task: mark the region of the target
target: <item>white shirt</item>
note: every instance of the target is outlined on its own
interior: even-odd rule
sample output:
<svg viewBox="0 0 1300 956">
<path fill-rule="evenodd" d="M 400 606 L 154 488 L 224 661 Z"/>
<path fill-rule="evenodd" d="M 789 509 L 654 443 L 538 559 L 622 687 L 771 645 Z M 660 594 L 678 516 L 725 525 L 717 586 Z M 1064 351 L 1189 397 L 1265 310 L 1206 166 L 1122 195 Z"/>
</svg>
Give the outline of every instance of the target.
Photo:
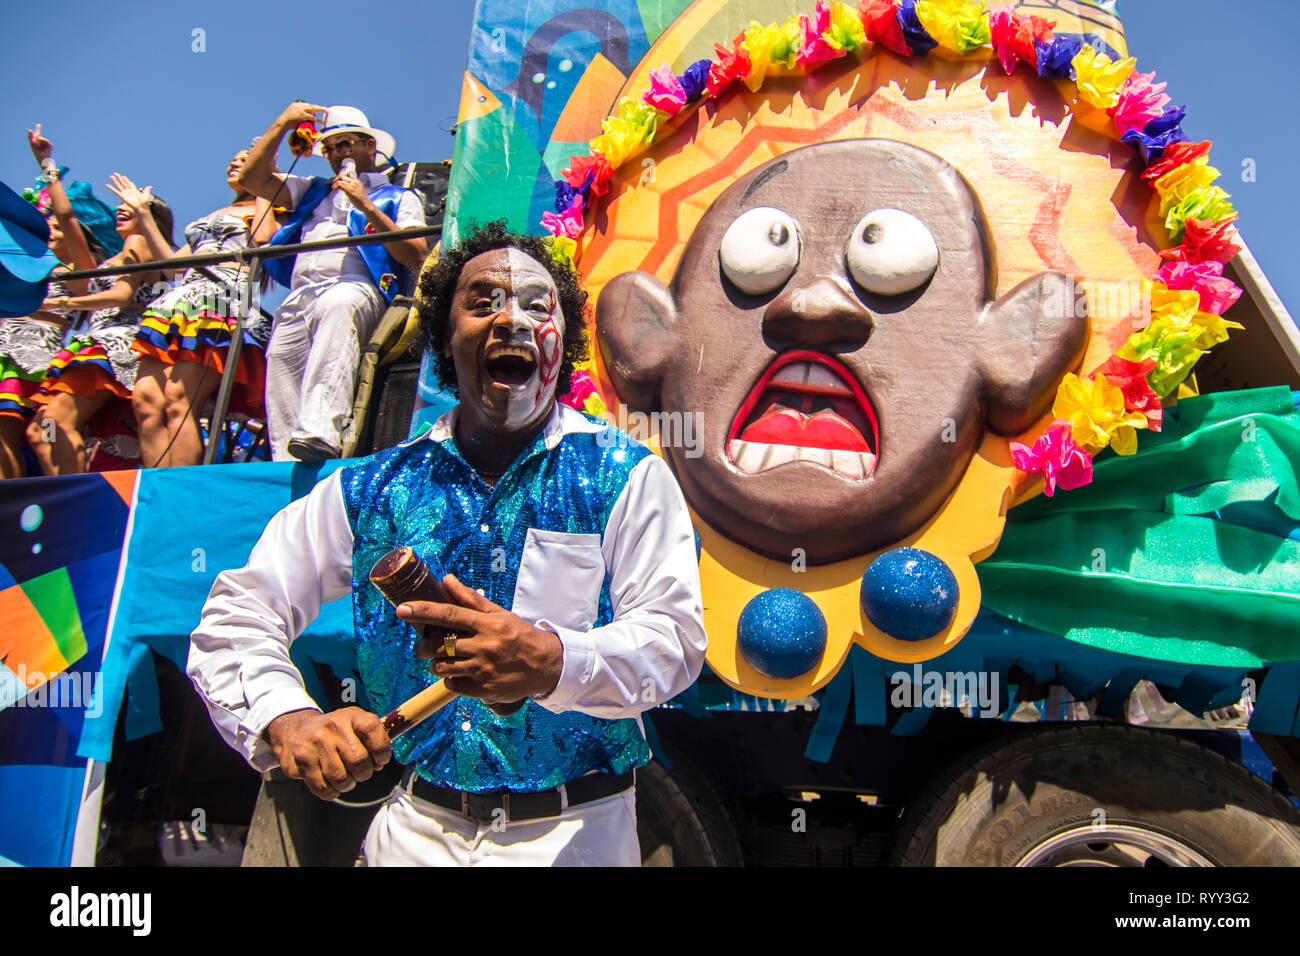
<svg viewBox="0 0 1300 956">
<path fill-rule="evenodd" d="M 325 280 L 343 279 L 374 283 L 356 247 L 344 247 L 297 254 L 291 282 L 294 289 L 302 285 Z M 304 222 L 300 242 L 310 242 L 348 236 L 347 217 L 353 208 L 349 200 L 346 210 L 335 209 L 334 194 L 327 194 L 317 205 Z M 426 225 L 423 205 L 415 193 L 408 190 L 400 197 L 395 224 L 398 229 Z M 286 177 L 286 188 L 295 209 L 311 182 L 311 177 L 290 175 Z M 389 182 L 383 173 L 359 173 L 368 193 Z"/>
<path fill-rule="evenodd" d="M 571 710 L 603 718 L 632 717 L 681 693 L 694 682 L 702 668 L 706 645 L 694 532 L 681 491 L 663 460 L 651 454 L 633 468 L 598 541 L 582 547 L 556 540 L 554 533 L 528 534 L 511 611 L 526 620 L 555 632 L 563 645 L 563 668 L 556 688 L 535 701 L 555 713 Z M 278 764 L 262 732 L 275 717 L 294 710 L 317 709 L 289 657 L 289 647 L 328 602 L 351 594 L 353 537 L 342 494 L 341 471 L 334 471 L 307 495 L 274 515 L 252 552 L 246 567 L 218 574 L 192 639 L 187 668 L 221 735 L 260 772 Z M 575 411 L 559 405 L 543 431 L 549 449 L 569 432 L 602 430 Z M 608 625 L 592 628 L 600 583 L 607 571 L 614 618 Z M 450 411 L 415 442 L 443 440 L 452 432 L 457 409 Z M 579 585 L 587 577 L 595 582 L 594 590 Z"/>
</svg>

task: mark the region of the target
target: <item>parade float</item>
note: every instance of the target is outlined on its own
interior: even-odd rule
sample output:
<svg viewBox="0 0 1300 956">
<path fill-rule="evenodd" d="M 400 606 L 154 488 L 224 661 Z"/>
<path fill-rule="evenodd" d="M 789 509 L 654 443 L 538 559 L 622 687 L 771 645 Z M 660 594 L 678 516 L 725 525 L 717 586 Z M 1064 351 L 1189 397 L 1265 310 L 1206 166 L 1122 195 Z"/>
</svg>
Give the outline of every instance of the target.
<svg viewBox="0 0 1300 956">
<path fill-rule="evenodd" d="M 447 198 L 444 241 L 491 219 L 550 236 L 553 253 L 577 265 L 590 295 L 593 354 L 567 402 L 642 439 L 671 464 L 696 523 L 709 643 L 707 672 L 688 693 L 649 712 L 645 730 L 658 758 L 638 783 L 643 852 L 651 863 L 874 862 L 1028 865 L 1189 865 L 1300 862 L 1300 831 L 1288 794 L 1300 788 L 1300 483 L 1298 335 L 1246 250 L 1210 147 L 1183 134 L 1186 107 L 1128 52 L 1113 4 L 1082 0 L 985 5 L 969 0 L 695 0 L 511 3 L 482 0 L 471 42 Z M 269 515 L 328 473 L 329 466 L 240 465 L 7 484 L 0 510 L 24 535 L 5 549 L 8 669 L 104 676 L 96 715 L 72 708 L 0 712 L 34 730 L 1 770 L 15 780 L 40 773 L 65 795 L 49 829 L 87 860 L 106 763 L 118 745 L 163 732 L 153 655 L 183 664 L 186 638 L 216 572 L 241 563 Z M 350 608 L 331 605 L 295 649 L 310 689 L 327 706 L 334 682 L 352 676 Z M 195 494 L 221 494 L 239 520 L 177 538 L 169 533 Z M 438 388 L 426 363 L 420 393 Z"/>
</svg>

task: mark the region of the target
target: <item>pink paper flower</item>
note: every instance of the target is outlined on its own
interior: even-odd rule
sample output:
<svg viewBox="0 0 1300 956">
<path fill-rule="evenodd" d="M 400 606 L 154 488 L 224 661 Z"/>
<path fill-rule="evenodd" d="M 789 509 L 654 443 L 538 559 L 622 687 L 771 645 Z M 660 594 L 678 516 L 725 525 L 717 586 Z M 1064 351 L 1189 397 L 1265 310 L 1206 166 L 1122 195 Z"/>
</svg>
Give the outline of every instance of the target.
<svg viewBox="0 0 1300 956">
<path fill-rule="evenodd" d="M 567 209 L 561 213 L 547 212 L 543 214 L 542 225 L 549 232 L 554 235 L 577 239 L 583 229 L 582 206 L 582 198 L 580 194 L 575 194 L 573 201 Z"/>
<path fill-rule="evenodd" d="M 583 410 L 586 401 L 591 395 L 596 394 L 594 382 L 590 374 L 586 371 L 576 368 L 571 375 L 571 386 L 568 392 L 559 399 L 561 403 L 578 410 Z"/>
<path fill-rule="evenodd" d="M 1019 442 L 1012 442 L 1010 446 L 1015 467 L 1019 470 L 1028 473 L 1040 473 L 1044 475 L 1044 491 L 1050 498 L 1058 487 L 1068 490 L 1090 483 L 1093 475 L 1092 458 L 1076 445 L 1072 437 L 1072 429 L 1069 422 L 1057 419 L 1049 428 L 1031 447 Z"/>
<path fill-rule="evenodd" d="M 643 94 L 643 101 L 671 116 L 675 116 L 687 102 L 687 95 L 682 84 L 666 62 L 650 73 L 650 89 Z"/>
<path fill-rule="evenodd" d="M 1164 82 L 1154 83 L 1155 73 L 1142 74 L 1135 70 L 1127 76 L 1119 91 L 1119 98 L 1115 105 L 1107 110 L 1121 135 L 1132 129 L 1142 130 L 1150 121 L 1161 116 L 1165 107 L 1170 101 L 1170 97 L 1162 92 L 1168 86 Z"/>
<path fill-rule="evenodd" d="M 1224 264 L 1215 259 L 1197 263 L 1167 261 L 1162 265 L 1157 277 L 1168 287 L 1172 289 L 1196 291 L 1200 297 L 1200 310 L 1221 316 L 1242 294 L 1241 288 L 1223 274 Z"/>
<path fill-rule="evenodd" d="M 821 36 L 829 29 L 831 22 L 831 11 L 828 3 L 823 0 L 819 0 L 816 7 L 815 20 L 811 21 L 805 16 L 799 17 L 803 32 L 803 41 L 796 58 L 797 65 L 815 65 L 837 57 L 843 53 Z"/>
</svg>

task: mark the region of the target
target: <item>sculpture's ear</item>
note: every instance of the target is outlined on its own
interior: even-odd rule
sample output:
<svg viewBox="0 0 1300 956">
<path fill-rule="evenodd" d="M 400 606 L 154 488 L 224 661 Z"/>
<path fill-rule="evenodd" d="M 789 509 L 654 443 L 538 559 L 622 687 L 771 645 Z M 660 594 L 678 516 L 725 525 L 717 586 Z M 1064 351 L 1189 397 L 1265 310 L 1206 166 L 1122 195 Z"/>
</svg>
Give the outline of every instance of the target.
<svg viewBox="0 0 1300 956">
<path fill-rule="evenodd" d="M 986 307 L 979 323 L 979 361 L 988 429 L 1002 436 L 1023 433 L 1050 408 L 1062 376 L 1079 366 L 1088 342 L 1089 324 L 1086 298 L 1070 276 L 1057 272 L 1044 272 L 1020 283 L 1006 295 Z"/>
<path fill-rule="evenodd" d="M 596 308 L 596 334 L 601 356 L 621 399 L 634 410 L 653 411 L 658 409 L 660 383 L 673 351 L 674 341 L 673 331 L 678 315 L 672 292 L 662 282 L 645 272 L 631 271 L 615 276 L 601 291 Z"/>
</svg>

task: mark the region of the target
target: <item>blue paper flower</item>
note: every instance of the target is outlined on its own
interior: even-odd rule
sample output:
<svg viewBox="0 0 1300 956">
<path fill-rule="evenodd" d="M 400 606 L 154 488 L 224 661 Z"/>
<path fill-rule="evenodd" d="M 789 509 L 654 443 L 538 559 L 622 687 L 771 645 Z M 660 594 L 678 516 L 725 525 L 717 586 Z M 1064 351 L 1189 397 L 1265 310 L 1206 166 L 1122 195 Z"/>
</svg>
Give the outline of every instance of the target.
<svg viewBox="0 0 1300 956">
<path fill-rule="evenodd" d="M 916 14 L 915 5 L 916 0 L 902 0 L 898 7 L 897 19 L 904 34 L 904 38 L 915 56 L 927 56 L 938 44 L 927 32 Z"/>
<path fill-rule="evenodd" d="M 706 87 L 707 79 L 712 61 L 706 58 L 697 61 L 688 66 L 684 74 L 679 77 L 687 97 L 687 102 L 693 102 L 702 96 Z"/>
<path fill-rule="evenodd" d="M 1072 62 L 1082 47 L 1082 41 L 1076 37 L 1059 36 L 1048 42 L 1036 41 L 1039 76 L 1047 77 L 1072 78 L 1073 73 Z"/>
<path fill-rule="evenodd" d="M 1159 159 L 1165 149 L 1173 143 L 1188 140 L 1180 125 L 1185 113 L 1185 106 L 1167 106 L 1161 116 L 1150 121 L 1139 131 L 1135 129 L 1125 132 L 1121 140 L 1139 151 L 1145 164 L 1149 165 Z"/>
</svg>

